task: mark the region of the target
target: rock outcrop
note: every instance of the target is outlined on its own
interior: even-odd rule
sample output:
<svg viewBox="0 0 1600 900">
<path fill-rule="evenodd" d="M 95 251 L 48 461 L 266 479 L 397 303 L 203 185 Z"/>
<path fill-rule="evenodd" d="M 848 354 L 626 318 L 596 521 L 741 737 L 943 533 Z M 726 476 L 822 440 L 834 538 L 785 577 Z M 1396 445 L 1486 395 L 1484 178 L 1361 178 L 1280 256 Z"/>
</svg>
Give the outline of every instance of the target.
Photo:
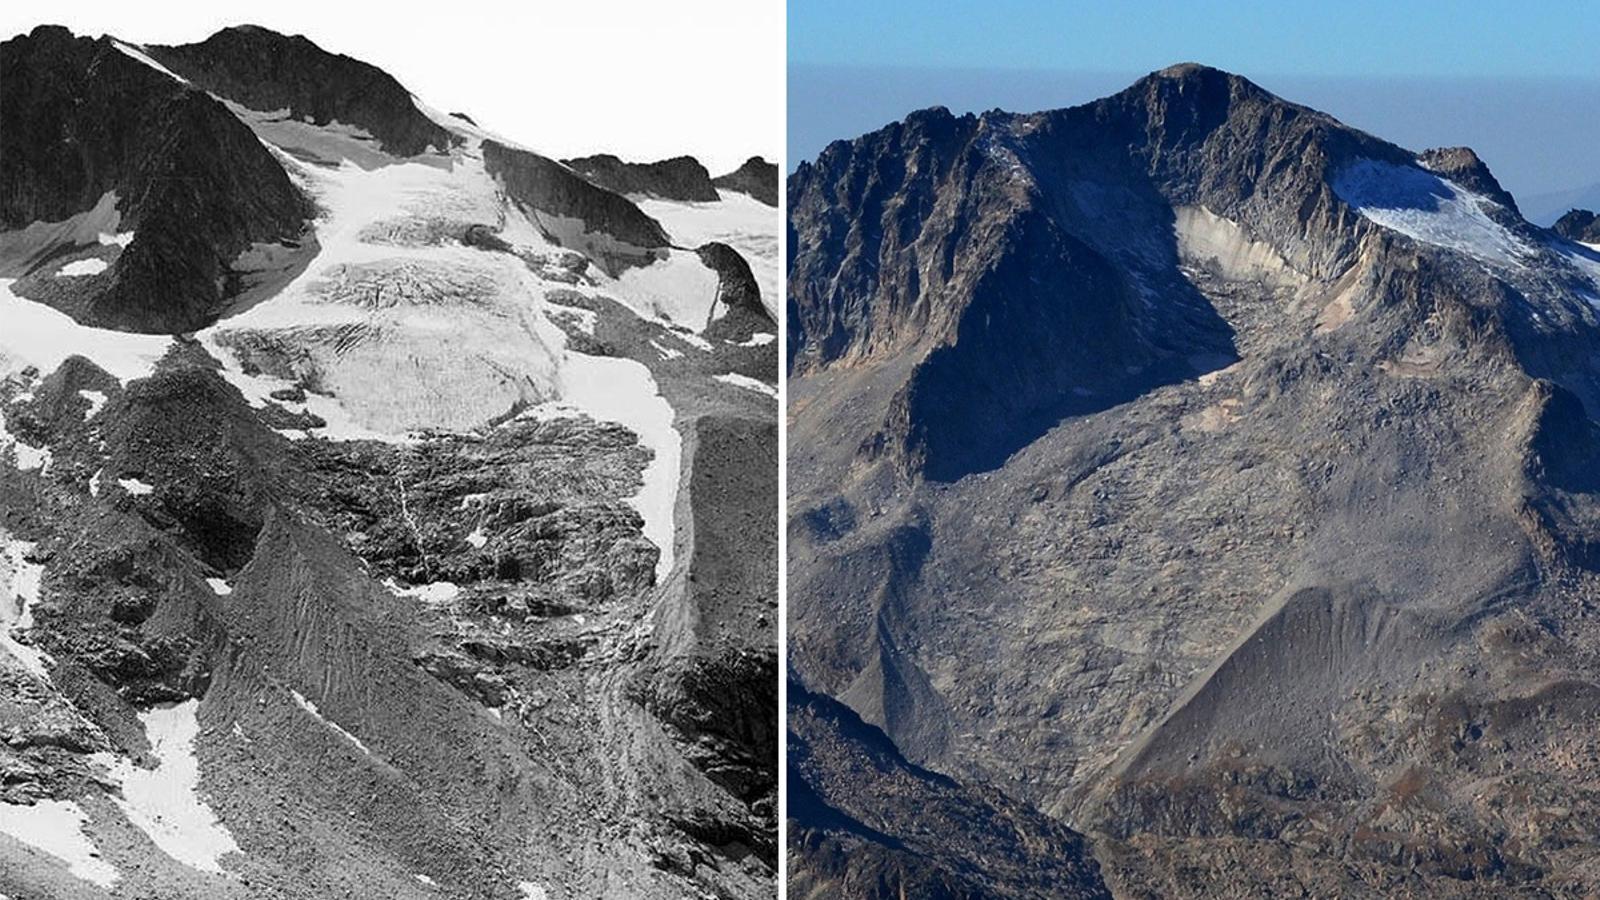
<svg viewBox="0 0 1600 900">
<path fill-rule="evenodd" d="M 261 112 L 287 111 L 289 118 L 318 125 L 341 124 L 359 128 L 376 138 L 388 153 L 403 157 L 429 152 L 444 152 L 457 138 L 419 110 L 410 93 L 393 76 L 365 62 L 324 50 L 302 35 L 286 36 L 257 25 L 226 27 L 198 44 L 150 47 L 148 52 L 163 64 L 200 88 Z"/>
<path fill-rule="evenodd" d="M 1600 217 L 1588 210 L 1573 209 L 1567 212 L 1553 225 L 1553 230 L 1558 234 L 1571 240 L 1593 243 L 1600 243 Z"/>
<path fill-rule="evenodd" d="M 990 786 L 1087 834 L 1110 889 L 1131 896 L 1482 896 L 1571 892 L 1592 879 L 1600 843 L 1571 829 L 1596 803 L 1595 741 L 1578 727 L 1600 685 L 1587 599 L 1600 590 L 1594 469 L 1600 255 L 1528 223 L 1470 150 L 1413 154 L 1217 70 L 1185 64 L 1153 74 L 1118 94 L 1071 110 L 958 117 L 937 108 L 828 149 L 790 178 L 790 654 L 797 676 L 881 729 L 908 760 L 969 786 Z M 848 866 L 850 854 L 801 848 L 799 866 Z M 929 836 L 918 858 L 982 857 Z M 881 810 L 864 801 L 853 817 L 874 827 Z"/>
<path fill-rule="evenodd" d="M 749 159 L 736 170 L 713 179 L 713 184 L 718 188 L 745 193 L 770 206 L 776 207 L 778 203 L 779 177 L 778 166 L 757 156 Z"/>
<path fill-rule="evenodd" d="M 561 161 L 591 182 L 608 190 L 624 195 L 639 194 L 672 200 L 699 202 L 717 201 L 718 197 L 708 171 L 694 157 L 684 156 L 648 163 L 630 163 L 608 153 L 580 158 L 569 159 Z"/>
<path fill-rule="evenodd" d="M 298 240 L 313 209 L 268 150 L 217 100 L 121 50 L 114 39 L 75 37 L 62 27 L 43 26 L 5 43 L 0 55 L 0 135 L 0 228 L 7 229 L 4 274 L 27 277 L 15 287 L 18 293 L 43 299 L 89 325 L 145 332 L 187 332 L 211 323 L 237 286 L 231 274 L 234 259 L 254 245 Z M 67 258 L 87 254 L 102 262 L 103 273 L 88 278 L 56 279 Z M 95 242 L 97 230 L 108 242 L 119 233 L 130 236 L 125 244 Z"/>
</svg>

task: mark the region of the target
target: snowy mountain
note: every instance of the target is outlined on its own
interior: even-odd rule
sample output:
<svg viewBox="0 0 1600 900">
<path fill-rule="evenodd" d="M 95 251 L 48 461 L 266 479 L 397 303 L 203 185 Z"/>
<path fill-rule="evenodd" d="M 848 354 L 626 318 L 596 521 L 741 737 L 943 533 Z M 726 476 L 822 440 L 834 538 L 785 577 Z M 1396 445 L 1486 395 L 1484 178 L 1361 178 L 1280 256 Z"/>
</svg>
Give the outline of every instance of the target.
<svg viewBox="0 0 1600 900">
<path fill-rule="evenodd" d="M 388 73 L 297 38 L 246 25 L 184 47 L 147 46 L 45 26 L 0 45 L 0 611 L 0 771 L 0 895 L 83 897 L 406 897 L 773 896 L 776 890 L 776 212 L 734 191 L 695 201 L 629 199 L 589 175 L 415 99 Z"/>
</svg>

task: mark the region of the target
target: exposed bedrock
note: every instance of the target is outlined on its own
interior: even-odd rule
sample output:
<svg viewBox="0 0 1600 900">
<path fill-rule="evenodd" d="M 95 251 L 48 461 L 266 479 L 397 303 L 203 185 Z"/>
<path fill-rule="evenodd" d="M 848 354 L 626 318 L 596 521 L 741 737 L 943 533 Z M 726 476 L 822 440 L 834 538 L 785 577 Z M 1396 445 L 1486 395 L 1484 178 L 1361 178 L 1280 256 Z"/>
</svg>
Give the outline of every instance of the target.
<svg viewBox="0 0 1600 900">
<path fill-rule="evenodd" d="M 708 171 L 694 157 L 684 156 L 648 163 L 626 162 L 609 153 L 564 160 L 564 164 L 594 184 L 620 194 L 643 194 L 671 200 L 706 202 L 719 200 Z"/>
<path fill-rule="evenodd" d="M 734 171 L 713 179 L 714 187 L 744 193 L 767 205 L 776 208 L 778 204 L 779 178 L 778 166 L 758 156 L 749 159 Z"/>
<path fill-rule="evenodd" d="M 20 230 L 0 242 L 0 266 L 11 276 L 37 275 L 17 283 L 17 293 L 41 298 L 90 325 L 147 332 L 185 332 L 211 323 L 237 285 L 230 282 L 231 262 L 253 244 L 295 241 L 312 209 L 267 149 L 221 103 L 118 50 L 110 38 L 73 37 L 65 28 L 43 26 L 5 43 L 0 72 L 0 228 Z M 32 241 L 29 234 L 107 205 L 101 232 L 133 232 L 132 240 L 112 259 L 108 272 L 71 289 L 57 282 L 48 260 L 95 240 L 93 233 Z"/>
<path fill-rule="evenodd" d="M 322 125 L 337 123 L 360 128 L 378 140 L 387 152 L 401 157 L 446 150 L 459 139 L 421 112 L 409 92 L 395 78 L 368 63 L 324 50 L 302 35 L 287 36 L 256 25 L 226 27 L 200 43 L 149 48 L 152 55 L 172 70 L 203 89 L 262 113 L 285 110 L 292 119 Z"/>
</svg>

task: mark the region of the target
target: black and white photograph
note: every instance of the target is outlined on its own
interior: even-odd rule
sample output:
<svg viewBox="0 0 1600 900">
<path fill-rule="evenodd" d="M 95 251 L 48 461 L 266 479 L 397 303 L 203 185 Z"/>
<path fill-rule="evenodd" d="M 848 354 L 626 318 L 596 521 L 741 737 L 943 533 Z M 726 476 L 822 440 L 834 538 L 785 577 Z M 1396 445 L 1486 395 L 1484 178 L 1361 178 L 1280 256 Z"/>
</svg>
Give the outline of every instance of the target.
<svg viewBox="0 0 1600 900">
<path fill-rule="evenodd" d="M 8 8 L 0 54 L 0 895 L 12 900 L 283 898 L 774 898 L 778 892 L 778 355 L 782 6 L 703 3 L 675 12 L 629 3 L 405 7 L 319 4 L 20 4 Z"/>
</svg>

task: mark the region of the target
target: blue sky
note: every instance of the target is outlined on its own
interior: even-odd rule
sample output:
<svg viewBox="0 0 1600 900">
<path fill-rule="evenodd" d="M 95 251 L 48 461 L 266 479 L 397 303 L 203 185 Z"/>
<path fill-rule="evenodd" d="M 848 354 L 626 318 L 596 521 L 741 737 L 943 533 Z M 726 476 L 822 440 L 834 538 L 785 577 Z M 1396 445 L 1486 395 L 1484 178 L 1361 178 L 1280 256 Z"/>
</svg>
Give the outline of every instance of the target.
<svg viewBox="0 0 1600 900">
<path fill-rule="evenodd" d="M 993 0 L 983 3 L 843 2 L 839 0 L 789 0 L 789 165 L 814 157 L 830 140 L 857 136 L 924 106 L 944 105 L 959 113 L 993 108 L 1026 111 L 1075 105 L 1115 91 L 1147 72 L 1181 61 L 1196 61 L 1237 72 L 1284 96 L 1412 149 L 1461 144 L 1476 148 L 1532 218 L 1547 220 L 1574 201 L 1600 206 L 1600 2 L 1483 3 L 1351 2 L 1209 3 L 1205 2 L 1057 3 Z"/>
<path fill-rule="evenodd" d="M 1205 63 L 1227 69 L 1303 75 L 1391 75 L 1600 77 L 1600 5 L 1591 0 L 1538 0 L 1534 2 L 1420 2 L 1416 0 L 1281 0 L 1277 2 L 1205 2 L 1201 0 L 1145 0 L 1141 2 L 1048 2 L 1044 0 L 994 0 L 914 3 L 906 0 L 789 0 L 789 63 L 941 67 L 1067 69 L 1093 71 L 1148 71 L 1203 54 Z"/>
</svg>

